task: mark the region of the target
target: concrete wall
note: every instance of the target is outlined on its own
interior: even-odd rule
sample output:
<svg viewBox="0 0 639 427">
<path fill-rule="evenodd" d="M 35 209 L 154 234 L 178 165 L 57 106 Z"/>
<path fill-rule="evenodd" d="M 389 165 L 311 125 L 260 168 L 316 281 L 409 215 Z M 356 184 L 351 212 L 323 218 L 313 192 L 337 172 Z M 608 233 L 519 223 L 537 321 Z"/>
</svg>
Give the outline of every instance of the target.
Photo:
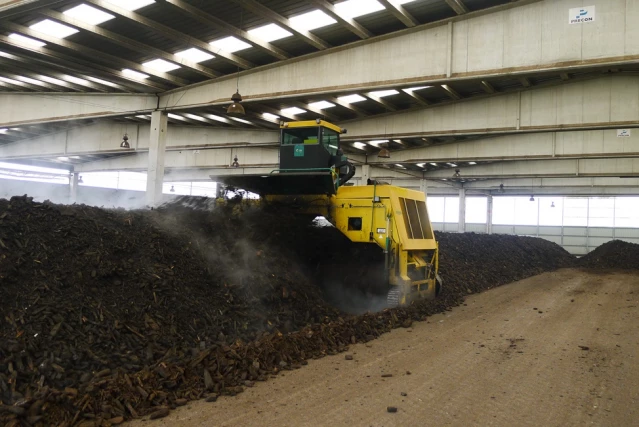
<svg viewBox="0 0 639 427">
<path fill-rule="evenodd" d="M 493 234 L 507 234 L 540 237 L 558 244 L 574 255 L 584 255 L 601 245 L 614 239 L 626 241 L 632 243 L 639 244 L 639 228 L 570 227 L 552 226 L 493 225 Z M 435 231 L 458 232 L 458 223 L 432 223 Z M 470 224 L 466 223 L 466 232 L 486 233 L 486 224 Z"/>
</svg>

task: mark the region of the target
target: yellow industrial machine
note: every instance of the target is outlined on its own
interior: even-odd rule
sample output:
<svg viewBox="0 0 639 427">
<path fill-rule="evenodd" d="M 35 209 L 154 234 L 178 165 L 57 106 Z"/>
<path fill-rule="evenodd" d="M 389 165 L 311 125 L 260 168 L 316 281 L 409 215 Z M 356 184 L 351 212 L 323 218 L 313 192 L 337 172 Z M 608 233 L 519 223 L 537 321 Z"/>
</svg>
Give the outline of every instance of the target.
<svg viewBox="0 0 639 427">
<path fill-rule="evenodd" d="M 346 158 L 340 148 L 340 135 L 346 131 L 323 120 L 281 123 L 280 152 L 280 167 L 267 175 L 210 176 L 214 180 L 233 188 L 248 190 L 258 194 L 268 201 L 295 206 L 299 213 L 323 216 L 353 242 L 372 243 L 378 245 L 385 253 L 385 270 L 390 288 L 387 302 L 392 306 L 405 304 L 418 297 L 433 297 L 441 291 L 441 280 L 438 274 L 438 247 L 429 217 L 424 193 L 389 185 L 381 185 L 374 182 L 360 186 L 344 185 L 355 175 L 355 168 Z"/>
</svg>

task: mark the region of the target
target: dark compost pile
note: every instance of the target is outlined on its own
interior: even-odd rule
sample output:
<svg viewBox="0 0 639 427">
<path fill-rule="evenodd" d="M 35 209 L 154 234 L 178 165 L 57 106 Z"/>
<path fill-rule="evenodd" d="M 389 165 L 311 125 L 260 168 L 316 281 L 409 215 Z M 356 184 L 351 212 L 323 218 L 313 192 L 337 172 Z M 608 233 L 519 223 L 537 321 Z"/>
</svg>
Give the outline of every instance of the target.
<svg viewBox="0 0 639 427">
<path fill-rule="evenodd" d="M 586 268 L 607 269 L 635 270 L 639 269 L 639 245 L 619 240 L 612 240 L 600 246 L 583 257 L 579 259 L 579 265 Z"/>
<path fill-rule="evenodd" d="M 234 394 L 285 369 L 297 369 L 311 359 L 343 351 L 352 343 L 369 341 L 390 330 L 456 306 L 466 295 L 557 268 L 572 266 L 575 260 L 557 245 L 541 239 L 494 235 L 438 234 L 441 251 L 441 273 L 445 281 L 443 296 L 433 301 L 421 301 L 410 306 L 359 315 L 349 315 L 327 303 L 326 284 L 330 282 L 333 290 L 338 282 L 353 295 L 365 295 L 379 268 L 380 251 L 371 246 L 353 244 L 332 227 L 313 227 L 310 221 L 282 212 L 264 210 L 255 205 L 227 204 L 208 210 L 208 201 L 194 198 L 195 208 L 176 203 L 151 212 L 113 211 L 84 206 L 64 206 L 35 203 L 23 196 L 0 202 L 0 425 L 112 425 L 128 418 L 150 414 L 156 418 L 191 399 L 206 398 L 213 401 L 219 394 Z"/>
</svg>

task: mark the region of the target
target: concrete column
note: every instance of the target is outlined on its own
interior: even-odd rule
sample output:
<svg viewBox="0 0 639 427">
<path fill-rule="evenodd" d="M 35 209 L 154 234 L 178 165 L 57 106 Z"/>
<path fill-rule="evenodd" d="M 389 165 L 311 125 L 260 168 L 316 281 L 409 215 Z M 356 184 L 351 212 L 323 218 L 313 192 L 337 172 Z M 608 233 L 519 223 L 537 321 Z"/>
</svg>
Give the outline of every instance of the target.
<svg viewBox="0 0 639 427">
<path fill-rule="evenodd" d="M 488 234 L 492 234 L 492 228 L 493 206 L 493 196 L 488 194 L 487 199 L 487 214 L 486 233 Z"/>
<path fill-rule="evenodd" d="M 162 189 L 164 174 L 164 166 L 168 117 L 165 111 L 153 111 L 151 117 L 150 141 L 149 146 L 148 160 L 147 183 L 146 193 L 147 199 L 147 205 L 154 206 L 162 201 Z"/>
<path fill-rule="evenodd" d="M 71 204 L 76 203 L 77 199 L 77 195 L 79 183 L 79 172 L 75 172 L 71 174 L 70 181 L 69 180 L 70 188 L 70 192 L 69 201 Z"/>
<path fill-rule="evenodd" d="M 424 193 L 426 196 L 427 192 L 427 180 L 423 179 L 421 180 L 420 181 L 420 191 Z"/>
<path fill-rule="evenodd" d="M 458 232 L 462 233 L 466 231 L 465 223 L 466 203 L 466 190 L 462 188 L 459 191 L 459 215 L 458 228 Z"/>
<path fill-rule="evenodd" d="M 371 166 L 367 164 L 365 164 L 360 166 L 361 168 L 361 176 L 360 185 L 367 185 L 367 182 L 370 177 L 370 172 Z"/>
</svg>

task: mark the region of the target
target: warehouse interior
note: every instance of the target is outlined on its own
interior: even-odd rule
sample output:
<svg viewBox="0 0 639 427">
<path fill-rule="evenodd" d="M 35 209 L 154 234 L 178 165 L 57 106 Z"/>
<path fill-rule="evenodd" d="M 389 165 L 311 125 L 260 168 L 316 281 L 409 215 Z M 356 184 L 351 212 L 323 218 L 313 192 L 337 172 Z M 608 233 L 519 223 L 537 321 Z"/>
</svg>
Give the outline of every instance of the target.
<svg viewBox="0 0 639 427">
<path fill-rule="evenodd" d="M 575 266 L 573 258 L 603 264 L 600 248 L 613 243 L 628 245 L 614 267 L 635 266 L 639 233 L 639 32 L 634 24 L 639 18 L 638 0 L 0 0 L 0 199 L 13 200 L 22 195 L 80 209 L 91 206 L 129 216 L 183 200 L 208 209 L 223 193 L 225 180 L 243 176 L 272 175 L 280 166 L 281 129 L 293 122 L 327 122 L 341 127 L 340 149 L 356 170 L 348 186 L 388 185 L 415 191 L 425 198 L 429 223 L 440 241 L 443 269 L 459 283 L 460 294 L 471 294 L 555 268 Z M 520 250 L 509 246 L 517 236 L 541 238 L 555 246 L 536 248 L 545 255 L 531 256 L 545 267 L 531 265 L 493 285 L 490 278 L 477 287 L 450 270 L 468 265 L 446 257 L 447 246 L 453 254 L 467 243 L 457 243 L 457 234 L 499 239 L 508 249 L 494 255 L 496 262 Z M 48 425 L 46 421 L 69 425 L 135 419 L 182 399 L 195 400 L 196 394 L 162 396 L 162 405 L 153 403 L 150 389 L 140 381 L 144 403 L 129 401 L 101 418 L 59 415 L 44 419 L 25 404 L 7 413 L 6 425 Z M 5 392 L 0 409 L 17 407 L 9 389 L 16 361 L 7 348 L 0 347 L 0 390 Z M 221 418 L 237 410 L 231 398 L 214 409 Z M 383 425 L 420 422 L 402 411 Z M 8 241 L 23 250 L 29 242 L 0 233 L 0 247 Z M 261 425 L 259 416 L 228 422 L 232 425 Z M 21 201 L 6 205 L 7 213 L 18 203 L 26 219 L 33 215 Z M 261 234 L 249 227 L 236 232 L 250 240 Z M 627 425 L 634 413 L 615 414 L 618 425 Z M 9 279 L 15 270 L 0 267 L 0 279 Z M 427 413 L 443 424 L 452 422 L 440 413 Z M 355 426 L 376 420 L 364 413 Z M 561 415 L 567 424 L 588 420 Z M 22 399 L 38 400 L 31 387 Z M 204 382 L 219 381 L 205 369 Z M 246 189 L 245 202 L 260 198 Z M 458 425 L 473 421 L 469 414 L 457 420 Z M 567 287 L 583 273 L 562 280 Z M 419 308 L 419 316 L 431 316 L 431 309 Z M 286 422 L 273 415 L 269 425 Z M 222 224 L 215 214 L 206 221 Z M 352 345 L 362 340 L 354 332 Z M 252 373 L 241 379 L 253 383 Z M 603 425 L 613 419 L 597 418 Z"/>
</svg>

